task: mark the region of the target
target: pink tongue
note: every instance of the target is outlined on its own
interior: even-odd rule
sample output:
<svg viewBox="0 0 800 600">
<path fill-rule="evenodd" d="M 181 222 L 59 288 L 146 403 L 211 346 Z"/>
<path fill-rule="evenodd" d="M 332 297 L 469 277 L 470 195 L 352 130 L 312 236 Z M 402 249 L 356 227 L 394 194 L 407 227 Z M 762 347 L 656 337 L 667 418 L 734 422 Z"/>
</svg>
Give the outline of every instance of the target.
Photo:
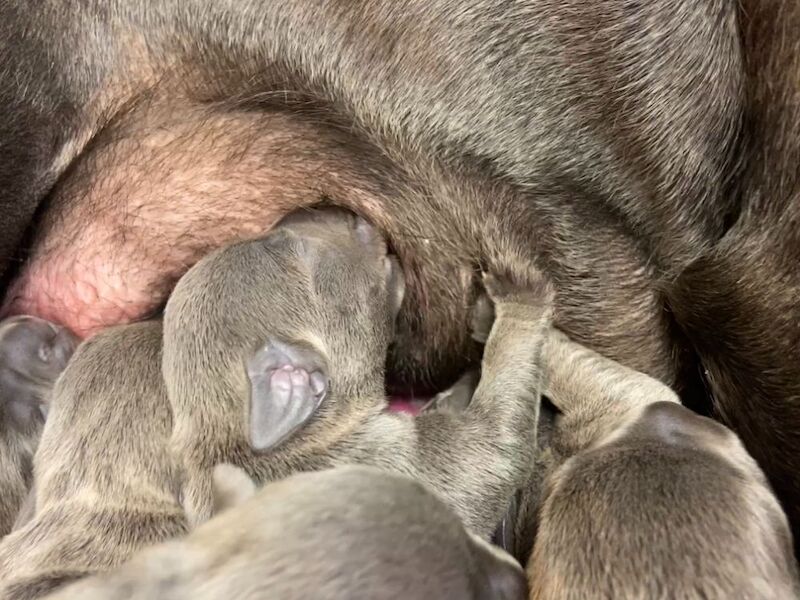
<svg viewBox="0 0 800 600">
<path fill-rule="evenodd" d="M 419 408 L 411 402 L 399 400 L 400 401 L 390 401 L 389 409 L 393 412 L 402 412 L 407 413 L 414 416 L 419 412 Z"/>
<path fill-rule="evenodd" d="M 413 416 L 418 415 L 426 400 L 408 399 L 408 398 L 392 396 L 389 400 L 389 410 L 392 412 L 400 412 L 409 414 Z"/>
</svg>

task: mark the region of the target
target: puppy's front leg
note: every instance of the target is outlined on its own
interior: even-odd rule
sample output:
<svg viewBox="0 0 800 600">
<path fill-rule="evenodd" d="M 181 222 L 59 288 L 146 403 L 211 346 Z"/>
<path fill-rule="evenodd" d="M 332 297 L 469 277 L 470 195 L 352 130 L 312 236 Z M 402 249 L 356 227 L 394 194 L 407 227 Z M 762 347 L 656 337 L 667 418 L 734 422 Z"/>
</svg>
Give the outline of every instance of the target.
<svg viewBox="0 0 800 600">
<path fill-rule="evenodd" d="M 414 418 L 404 415 L 382 413 L 369 421 L 357 435 L 359 439 L 337 449 L 338 457 L 348 461 L 364 462 L 403 472 L 425 482 L 456 510 L 469 528 L 482 537 L 488 538 L 496 527 L 508 505 L 509 498 L 527 479 L 534 459 L 542 377 L 540 359 L 545 338 L 551 319 L 553 295 L 550 287 L 544 278 L 539 277 L 523 286 L 491 276 L 485 276 L 486 291 L 494 304 L 496 316 L 485 347 L 481 379 L 469 405 L 464 411 L 433 411 Z"/>
</svg>

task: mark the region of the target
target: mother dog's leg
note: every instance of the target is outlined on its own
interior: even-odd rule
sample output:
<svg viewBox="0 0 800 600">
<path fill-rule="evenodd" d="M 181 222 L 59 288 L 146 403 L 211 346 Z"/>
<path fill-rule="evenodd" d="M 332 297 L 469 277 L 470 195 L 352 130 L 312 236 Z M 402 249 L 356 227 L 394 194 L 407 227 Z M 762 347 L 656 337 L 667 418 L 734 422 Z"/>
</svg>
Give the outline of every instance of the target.
<svg viewBox="0 0 800 600">
<path fill-rule="evenodd" d="M 768 475 L 793 524 L 796 546 L 800 537 L 800 478 L 797 467 L 800 456 L 800 255 L 800 83 L 800 8 L 795 2 L 743 2 L 743 35 L 745 46 L 752 49 L 745 116 L 747 149 L 743 156 L 742 173 L 738 188 L 742 206 L 739 219 L 716 247 L 694 262 L 681 276 L 670 304 L 687 333 L 706 369 L 706 378 L 717 416 L 734 429 Z"/>
</svg>

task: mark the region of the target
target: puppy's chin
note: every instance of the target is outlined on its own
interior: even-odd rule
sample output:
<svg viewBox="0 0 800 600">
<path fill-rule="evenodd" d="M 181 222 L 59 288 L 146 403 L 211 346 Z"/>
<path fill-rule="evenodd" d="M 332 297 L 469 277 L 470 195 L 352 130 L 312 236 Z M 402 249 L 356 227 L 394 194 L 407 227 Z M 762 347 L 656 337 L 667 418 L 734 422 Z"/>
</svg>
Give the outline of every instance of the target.
<svg viewBox="0 0 800 600">
<path fill-rule="evenodd" d="M 4 417 L 15 430 L 25 433 L 35 431 L 43 425 L 45 421 L 47 413 L 44 405 L 38 402 L 26 402 L 12 401 L 7 403 L 4 409 L 5 414 L 0 419 Z"/>
</svg>

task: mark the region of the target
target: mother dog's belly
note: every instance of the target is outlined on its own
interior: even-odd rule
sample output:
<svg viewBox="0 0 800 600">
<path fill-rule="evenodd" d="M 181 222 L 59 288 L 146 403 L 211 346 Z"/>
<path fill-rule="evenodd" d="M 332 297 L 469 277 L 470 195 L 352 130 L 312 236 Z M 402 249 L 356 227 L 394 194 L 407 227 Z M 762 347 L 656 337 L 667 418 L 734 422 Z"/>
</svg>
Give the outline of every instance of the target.
<svg viewBox="0 0 800 600">
<path fill-rule="evenodd" d="M 428 244 L 426 239 L 454 222 L 448 212 L 427 207 L 441 219 L 420 217 L 415 208 L 428 191 L 368 144 L 333 126 L 285 112 L 224 110 L 199 106 L 160 105 L 144 107 L 104 130 L 77 159 L 55 189 L 37 227 L 28 257 L 6 294 L 2 315 L 33 314 L 67 327 L 84 338 L 107 327 L 147 318 L 159 312 L 177 280 L 199 259 L 212 250 L 240 240 L 261 236 L 289 211 L 328 201 L 359 212 L 385 232 L 404 265 L 408 286 L 405 316 L 401 318 L 402 353 L 398 361 L 401 380 L 444 371 L 444 379 L 477 352 L 468 342 L 467 307 L 473 286 L 471 249 L 459 239 L 445 240 L 446 253 Z M 426 287 L 419 282 L 427 275 L 433 283 Z M 434 348 L 448 347 L 449 357 Z"/>
<path fill-rule="evenodd" d="M 305 128 L 279 114 L 215 114 L 199 108 L 173 114 L 155 111 L 131 129 L 117 129 L 101 137 L 78 162 L 56 190 L 50 208 L 38 229 L 31 256 L 6 296 L 5 312 L 34 314 L 66 326 L 85 338 L 110 325 L 138 320 L 160 309 L 176 280 L 203 255 L 222 245 L 264 234 L 283 215 L 299 207 L 320 202 L 323 198 L 344 195 L 370 213 L 380 209 L 367 190 L 352 176 L 345 159 L 321 140 L 312 127 Z"/>
<path fill-rule="evenodd" d="M 3 314 L 32 314 L 63 325 L 85 338 L 111 325 L 140 320 L 158 312 L 180 276 L 206 253 L 233 242 L 262 235 L 285 214 L 300 207 L 330 201 L 362 213 L 387 234 L 405 269 L 408 288 L 392 359 L 393 372 L 404 382 L 433 388 L 451 382 L 460 368 L 480 357 L 480 348 L 468 340 L 469 308 L 475 297 L 479 266 L 523 270 L 534 262 L 548 271 L 558 289 L 557 325 L 584 343 L 628 365 L 673 384 L 676 374 L 675 348 L 647 260 L 627 233 L 587 197 L 527 194 L 466 171 L 443 172 L 436 167 L 403 165 L 392 161 L 350 133 L 298 115 L 273 111 L 247 112 L 165 104 L 145 107 L 128 115 L 98 136 L 60 181 L 37 228 L 29 257 L 6 296 Z"/>
</svg>

